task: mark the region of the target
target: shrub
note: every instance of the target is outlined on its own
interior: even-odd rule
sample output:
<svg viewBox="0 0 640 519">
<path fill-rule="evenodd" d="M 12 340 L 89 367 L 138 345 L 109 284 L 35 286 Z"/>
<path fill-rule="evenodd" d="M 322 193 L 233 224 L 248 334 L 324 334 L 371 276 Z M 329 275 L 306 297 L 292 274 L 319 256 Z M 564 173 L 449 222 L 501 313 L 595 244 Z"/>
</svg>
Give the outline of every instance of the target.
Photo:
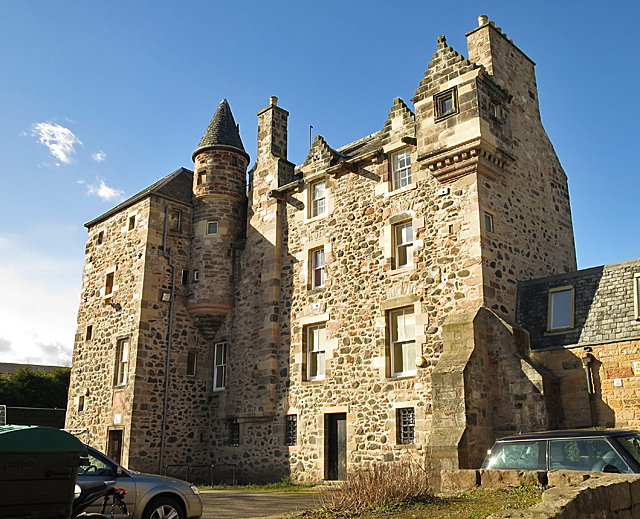
<svg viewBox="0 0 640 519">
<path fill-rule="evenodd" d="M 383 508 L 392 508 L 401 504 L 425 499 L 432 495 L 427 473 L 416 460 L 409 462 L 393 462 L 377 464 L 367 468 L 356 468 L 349 472 L 347 481 L 336 491 L 330 492 L 322 497 L 322 503 L 323 510 L 333 516 L 347 517 L 360 514 L 366 511 Z"/>
</svg>

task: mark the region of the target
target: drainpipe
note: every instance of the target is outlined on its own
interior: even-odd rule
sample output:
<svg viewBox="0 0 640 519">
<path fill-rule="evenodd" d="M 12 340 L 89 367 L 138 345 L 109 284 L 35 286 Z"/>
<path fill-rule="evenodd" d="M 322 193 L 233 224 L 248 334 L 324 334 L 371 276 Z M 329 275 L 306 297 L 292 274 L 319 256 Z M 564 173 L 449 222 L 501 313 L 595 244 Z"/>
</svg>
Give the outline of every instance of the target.
<svg viewBox="0 0 640 519">
<path fill-rule="evenodd" d="M 164 459 L 165 441 L 167 417 L 169 382 L 169 373 L 172 331 L 173 309 L 175 290 L 176 267 L 172 262 L 172 249 L 167 247 L 167 236 L 169 213 L 169 207 L 165 204 L 165 214 L 163 232 L 163 243 L 162 247 L 163 255 L 167 260 L 168 264 L 171 269 L 171 288 L 169 306 L 168 327 L 166 343 L 166 351 L 164 389 L 160 449 L 158 474 L 162 474 Z"/>
<path fill-rule="evenodd" d="M 595 390 L 593 382 L 593 370 L 592 366 L 596 358 L 591 353 L 587 353 L 582 359 L 582 362 L 585 368 L 586 379 L 587 383 L 587 389 L 589 401 L 591 420 L 591 427 L 597 427 L 597 418 L 595 402 Z"/>
</svg>

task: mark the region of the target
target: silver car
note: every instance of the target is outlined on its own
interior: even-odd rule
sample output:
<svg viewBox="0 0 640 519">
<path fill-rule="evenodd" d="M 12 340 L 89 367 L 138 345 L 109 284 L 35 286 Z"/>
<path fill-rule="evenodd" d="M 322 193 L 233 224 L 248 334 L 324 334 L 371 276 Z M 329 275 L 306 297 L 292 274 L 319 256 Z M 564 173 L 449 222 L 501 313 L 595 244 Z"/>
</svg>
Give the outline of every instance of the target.
<svg viewBox="0 0 640 519">
<path fill-rule="evenodd" d="M 156 475 L 145 474 L 125 469 L 103 454 L 87 446 L 87 459 L 83 460 L 83 465 L 79 467 L 77 479 L 78 483 L 102 480 L 107 481 L 116 481 L 116 487 L 126 489 L 125 501 L 129 515 L 125 516 L 116 505 L 113 518 L 124 519 L 199 519 L 202 514 L 202 505 L 200 496 L 196 487 L 184 481 Z M 87 509 L 87 513 L 98 513 L 102 504 L 102 499 Z M 111 511 L 109 506 L 106 511 L 107 515 Z"/>
</svg>

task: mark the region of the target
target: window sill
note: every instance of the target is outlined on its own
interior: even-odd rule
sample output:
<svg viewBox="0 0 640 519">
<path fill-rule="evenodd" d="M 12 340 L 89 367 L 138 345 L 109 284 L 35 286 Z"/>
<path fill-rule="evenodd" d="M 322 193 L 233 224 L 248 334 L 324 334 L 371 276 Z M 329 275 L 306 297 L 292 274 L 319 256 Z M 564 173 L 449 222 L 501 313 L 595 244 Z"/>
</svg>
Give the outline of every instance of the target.
<svg viewBox="0 0 640 519">
<path fill-rule="evenodd" d="M 306 224 L 311 223 L 313 223 L 328 217 L 328 212 L 323 213 L 323 214 L 311 217 L 306 216 L 304 221 Z"/>
<path fill-rule="evenodd" d="M 389 275 L 392 276 L 409 273 L 415 272 L 416 271 L 415 264 L 410 264 L 412 265 L 402 266 L 404 267 L 395 268 L 389 271 Z"/>
<path fill-rule="evenodd" d="M 404 380 L 412 378 L 415 378 L 417 375 L 417 371 L 413 373 L 401 374 L 400 374 L 396 376 L 393 376 L 385 378 L 386 381 L 393 381 Z"/>
<path fill-rule="evenodd" d="M 552 336 L 565 334 L 576 330 L 576 328 L 574 327 L 570 327 L 568 328 L 563 328 L 559 329 L 549 330 L 544 333 L 545 336 Z"/>
<path fill-rule="evenodd" d="M 326 286 L 322 286 L 320 287 L 316 287 L 314 288 L 308 287 L 307 291 L 307 295 L 312 295 L 317 293 L 321 293 L 326 290 Z"/>
<path fill-rule="evenodd" d="M 327 382 L 327 378 L 319 378 L 317 379 L 310 379 L 303 380 L 302 384 L 311 385 L 318 385 L 323 384 Z"/>
<path fill-rule="evenodd" d="M 413 190 L 417 189 L 417 185 L 414 181 L 414 183 L 408 185 L 397 189 L 388 191 L 388 192 L 384 195 L 389 197 L 393 196 Z"/>
<path fill-rule="evenodd" d="M 416 450 L 420 448 L 420 446 L 416 443 L 412 443 L 414 444 L 397 444 L 393 446 L 394 450 Z"/>
</svg>

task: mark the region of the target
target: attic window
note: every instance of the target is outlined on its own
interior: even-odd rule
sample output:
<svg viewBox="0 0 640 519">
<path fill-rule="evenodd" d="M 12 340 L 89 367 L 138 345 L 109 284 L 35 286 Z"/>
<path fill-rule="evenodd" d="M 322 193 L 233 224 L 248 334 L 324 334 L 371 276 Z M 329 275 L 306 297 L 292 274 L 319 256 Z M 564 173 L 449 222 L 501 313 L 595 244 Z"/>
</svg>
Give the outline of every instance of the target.
<svg viewBox="0 0 640 519">
<path fill-rule="evenodd" d="M 457 96 L 457 88 L 454 87 L 439 93 L 434 96 L 434 104 L 435 120 L 438 121 L 455 114 L 459 113 L 459 110 Z"/>
</svg>

